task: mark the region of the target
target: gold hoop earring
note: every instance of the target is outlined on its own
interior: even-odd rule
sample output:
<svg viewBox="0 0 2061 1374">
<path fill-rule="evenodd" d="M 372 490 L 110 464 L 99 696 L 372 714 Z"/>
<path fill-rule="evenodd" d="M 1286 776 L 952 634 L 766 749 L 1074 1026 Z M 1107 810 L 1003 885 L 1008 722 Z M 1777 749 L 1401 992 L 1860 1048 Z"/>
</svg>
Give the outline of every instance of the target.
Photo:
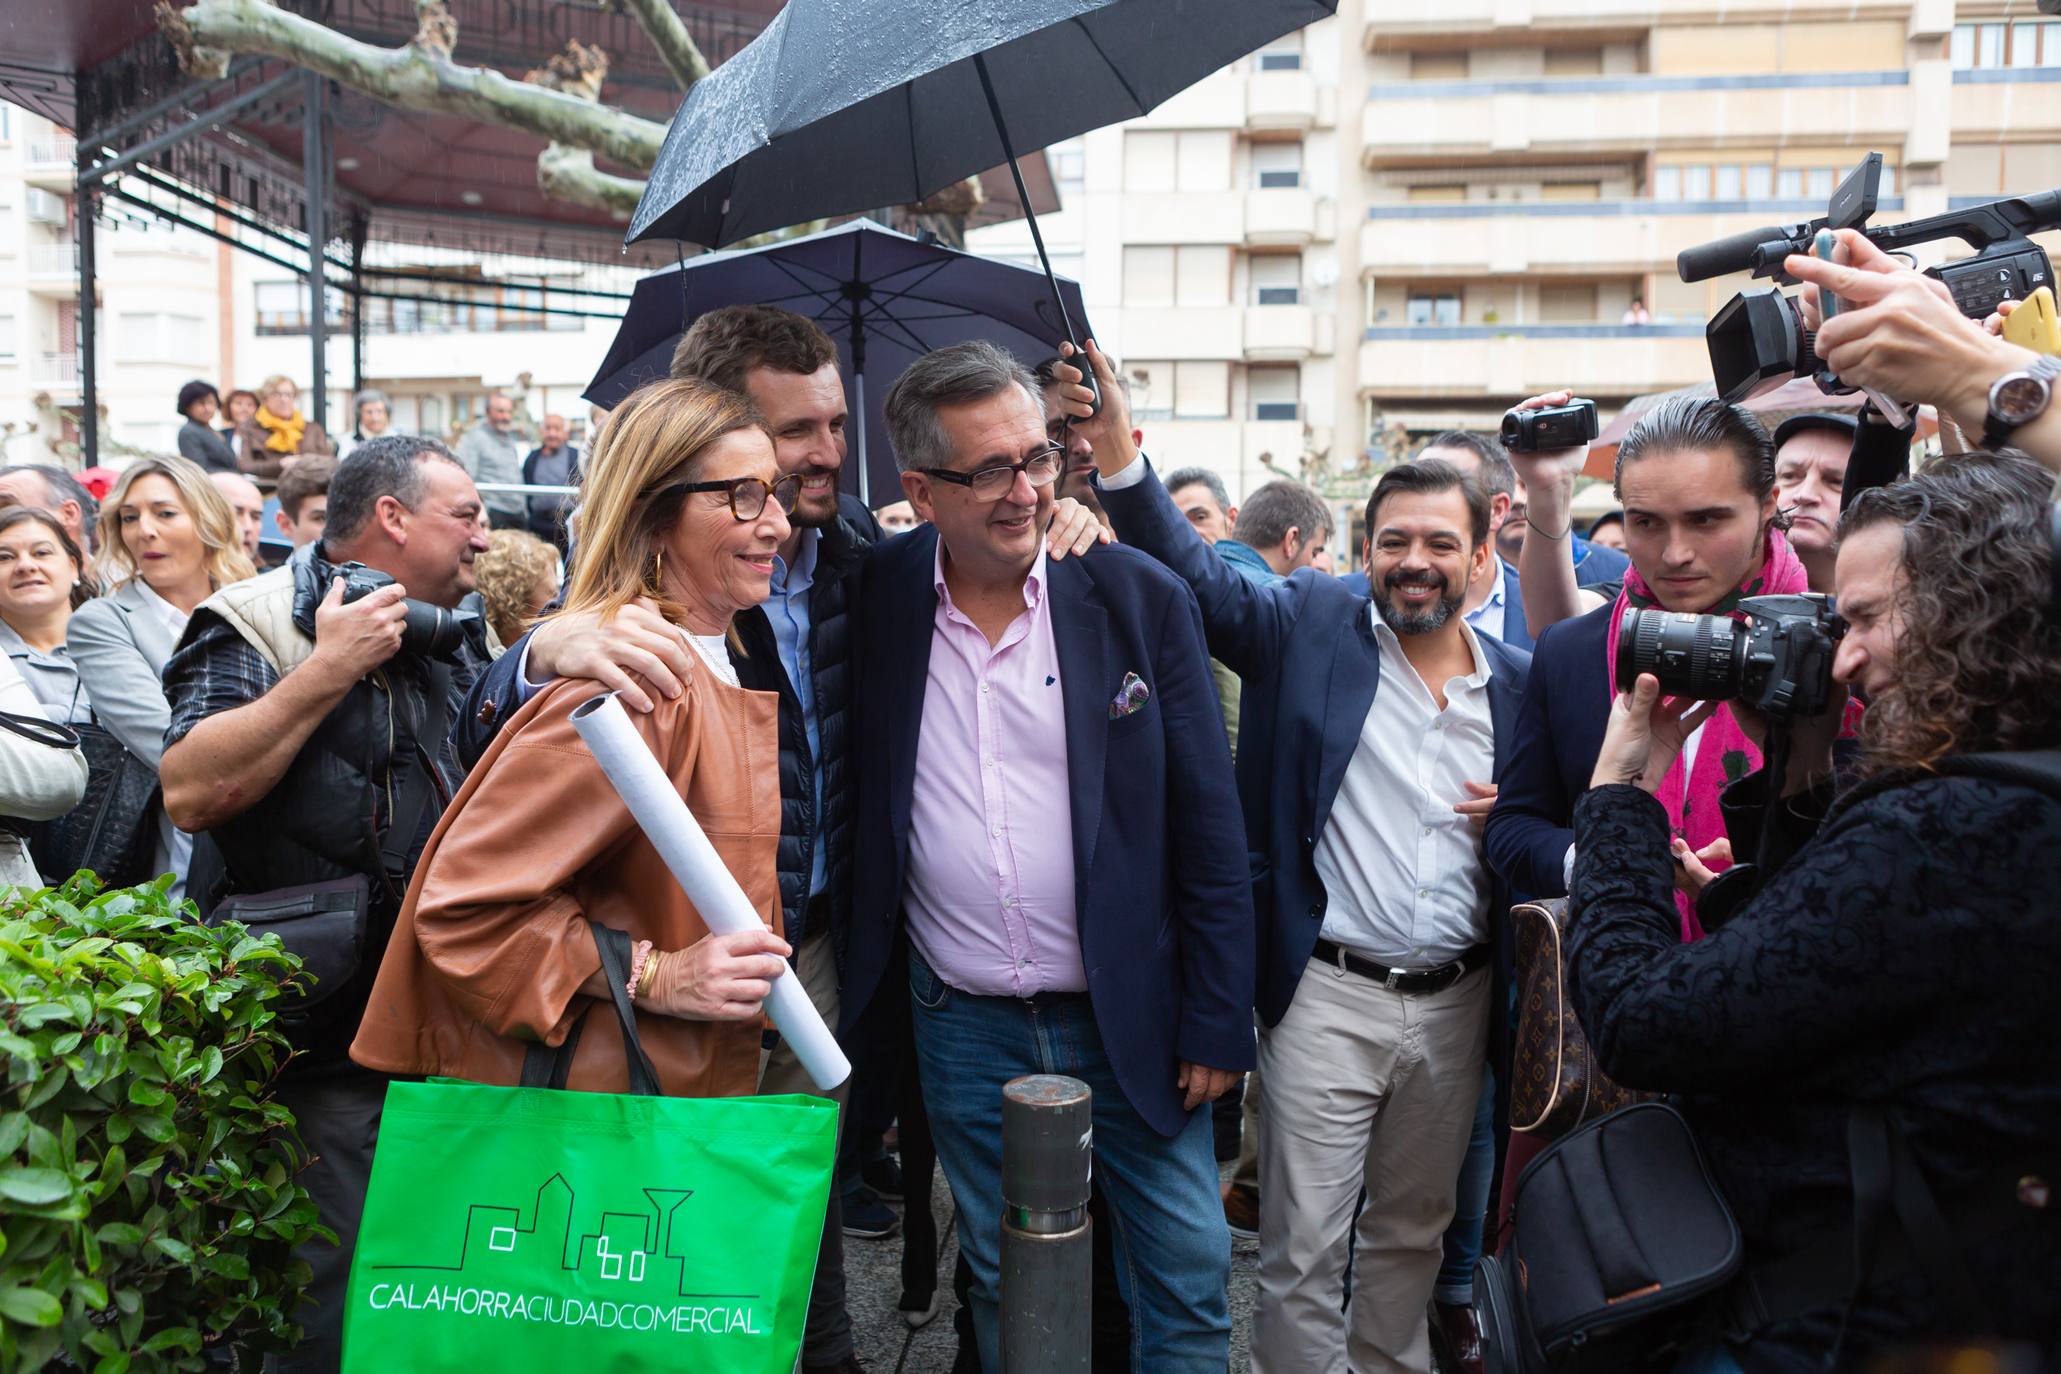
<svg viewBox="0 0 2061 1374">
<path fill-rule="evenodd" d="M 662 596 L 664 592 L 663 571 L 663 549 L 659 548 L 654 551 L 654 564 L 653 587 Z"/>
</svg>

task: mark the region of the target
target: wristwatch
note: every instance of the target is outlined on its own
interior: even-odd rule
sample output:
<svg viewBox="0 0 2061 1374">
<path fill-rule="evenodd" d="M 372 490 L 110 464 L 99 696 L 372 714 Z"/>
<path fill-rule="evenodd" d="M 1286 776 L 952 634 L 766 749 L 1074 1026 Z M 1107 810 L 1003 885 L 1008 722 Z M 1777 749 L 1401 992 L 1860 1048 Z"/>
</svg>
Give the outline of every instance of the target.
<svg viewBox="0 0 2061 1374">
<path fill-rule="evenodd" d="M 2015 430 L 2037 418 L 2046 410 L 2052 398 L 2055 378 L 2061 375 L 2061 355 L 2041 355 L 2026 369 L 2008 373 L 1997 380 L 1989 390 L 1987 416 L 1982 436 L 1982 447 L 1992 450 L 2006 446 Z"/>
</svg>

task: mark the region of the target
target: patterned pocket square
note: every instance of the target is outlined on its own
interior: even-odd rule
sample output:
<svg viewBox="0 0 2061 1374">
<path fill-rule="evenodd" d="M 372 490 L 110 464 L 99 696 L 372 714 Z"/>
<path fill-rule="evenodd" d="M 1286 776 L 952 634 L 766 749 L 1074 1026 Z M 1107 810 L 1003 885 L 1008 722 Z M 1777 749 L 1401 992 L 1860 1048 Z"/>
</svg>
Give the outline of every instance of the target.
<svg viewBox="0 0 2061 1374">
<path fill-rule="evenodd" d="M 1141 710 L 1150 698 L 1150 688 L 1134 671 L 1126 674 L 1119 690 L 1109 705 L 1108 718 L 1112 720 L 1120 719 Z"/>
</svg>

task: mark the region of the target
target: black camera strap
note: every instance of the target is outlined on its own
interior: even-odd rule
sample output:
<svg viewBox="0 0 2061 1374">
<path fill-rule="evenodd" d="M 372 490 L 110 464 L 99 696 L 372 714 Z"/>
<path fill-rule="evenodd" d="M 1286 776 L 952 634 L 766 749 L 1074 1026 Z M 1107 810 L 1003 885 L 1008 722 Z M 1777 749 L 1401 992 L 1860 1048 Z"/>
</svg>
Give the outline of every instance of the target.
<svg viewBox="0 0 2061 1374">
<path fill-rule="evenodd" d="M 415 757 L 411 760 L 379 846 L 382 870 L 399 899 L 411 877 L 415 838 L 422 832 L 429 808 L 436 798 L 440 756 L 449 727 L 452 668 L 442 661 L 427 661 L 427 710 L 423 720 L 409 722 Z"/>
</svg>

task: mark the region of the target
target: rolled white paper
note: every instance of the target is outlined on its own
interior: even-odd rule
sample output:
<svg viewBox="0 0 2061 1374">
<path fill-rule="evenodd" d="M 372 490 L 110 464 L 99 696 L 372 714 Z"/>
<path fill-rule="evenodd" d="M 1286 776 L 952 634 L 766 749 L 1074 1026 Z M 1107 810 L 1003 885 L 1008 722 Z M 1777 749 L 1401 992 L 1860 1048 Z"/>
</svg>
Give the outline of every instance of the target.
<svg viewBox="0 0 2061 1374">
<path fill-rule="evenodd" d="M 594 698 L 575 708 L 570 720 L 638 824 L 667 865 L 709 929 L 718 935 L 765 928 L 762 920 L 612 692 Z M 792 969 L 771 981 L 767 1012 L 815 1084 L 826 1093 L 848 1079 L 851 1065 Z"/>
</svg>

